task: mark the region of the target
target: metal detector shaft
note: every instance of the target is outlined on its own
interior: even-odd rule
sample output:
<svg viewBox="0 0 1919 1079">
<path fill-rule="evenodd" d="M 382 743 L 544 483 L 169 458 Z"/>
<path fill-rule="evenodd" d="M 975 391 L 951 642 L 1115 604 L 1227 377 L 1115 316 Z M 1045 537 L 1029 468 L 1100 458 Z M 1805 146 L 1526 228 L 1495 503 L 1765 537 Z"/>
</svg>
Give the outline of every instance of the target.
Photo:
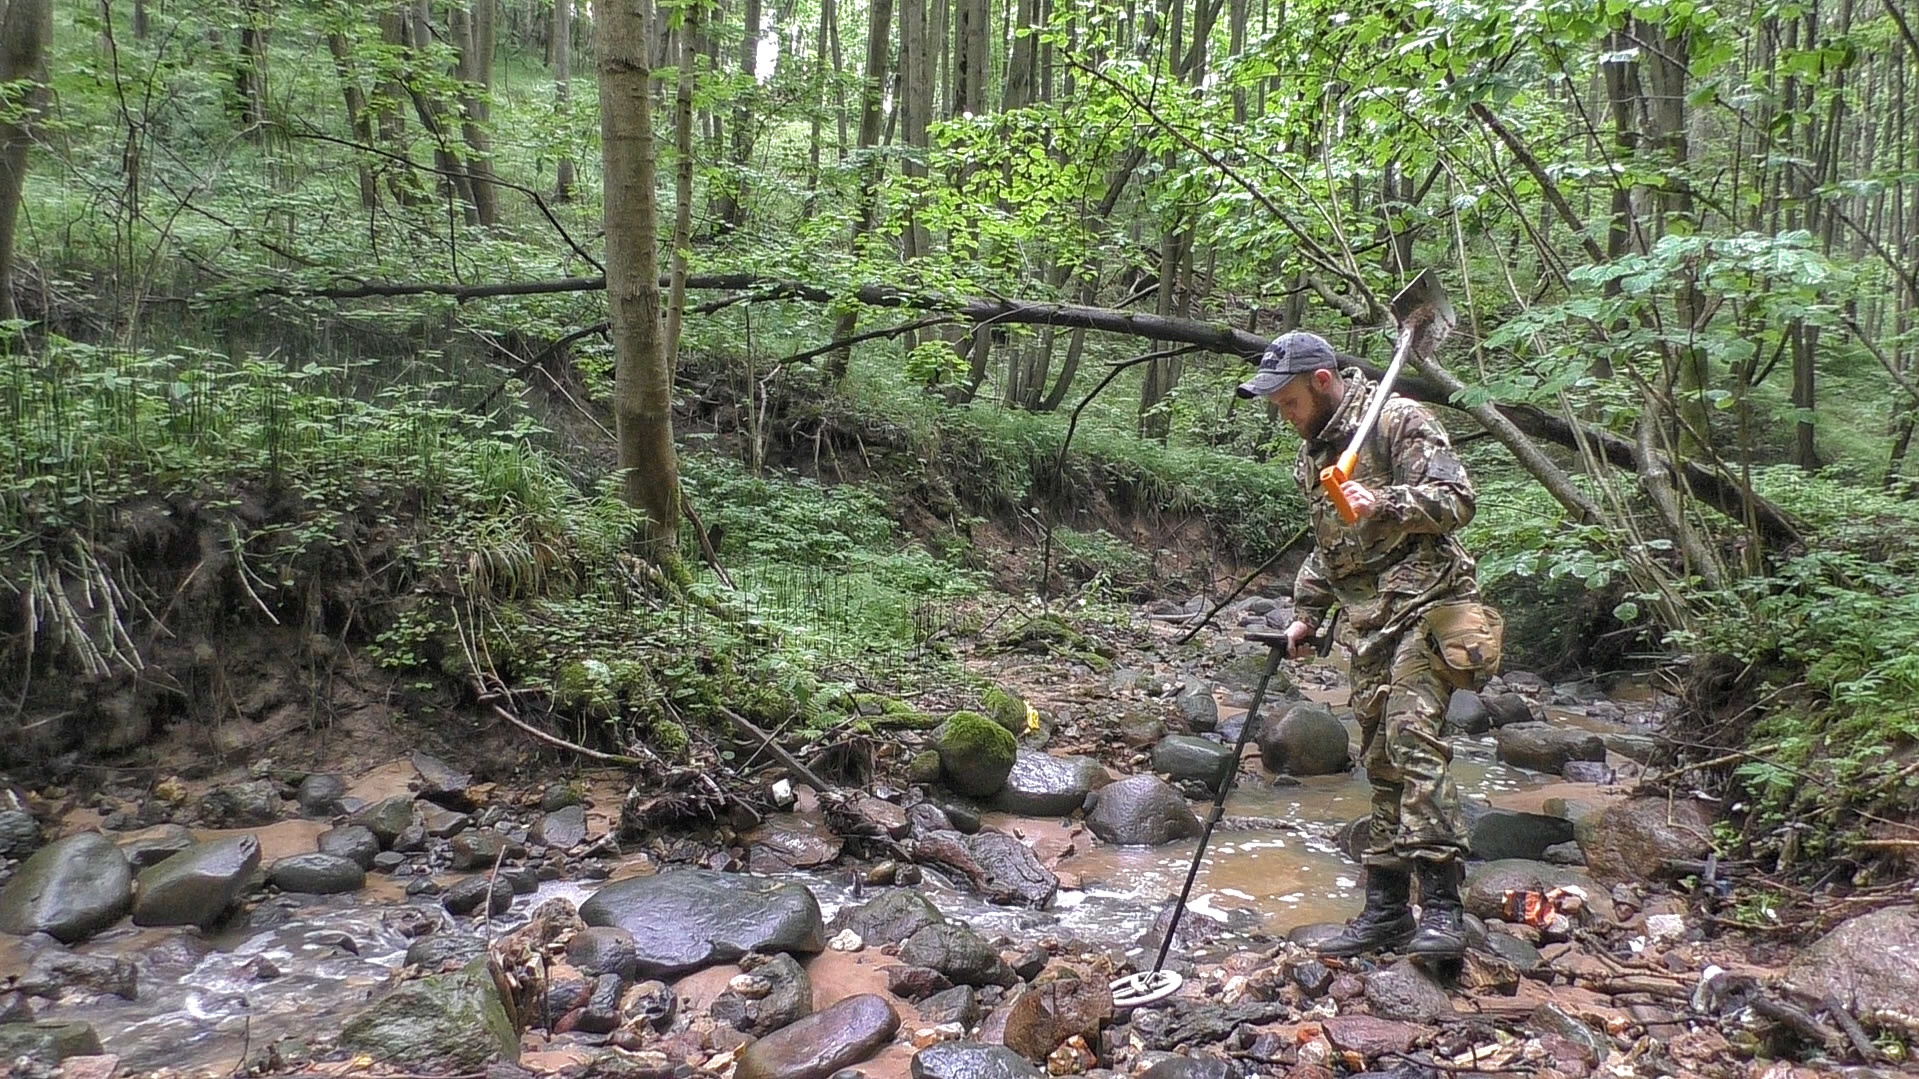
<svg viewBox="0 0 1919 1079">
<path fill-rule="evenodd" d="M 1163 967 L 1213 831 L 1223 814 L 1223 808 L 1235 780 L 1244 748 L 1256 723 L 1269 684 L 1277 670 L 1288 643 L 1284 635 L 1266 638 L 1269 649 L 1266 663 L 1248 708 L 1233 753 L 1225 763 L 1225 772 L 1216 785 L 1217 793 L 1210 812 L 1204 824 L 1190 867 L 1154 964 L 1153 971 L 1157 972 Z"/>
</svg>

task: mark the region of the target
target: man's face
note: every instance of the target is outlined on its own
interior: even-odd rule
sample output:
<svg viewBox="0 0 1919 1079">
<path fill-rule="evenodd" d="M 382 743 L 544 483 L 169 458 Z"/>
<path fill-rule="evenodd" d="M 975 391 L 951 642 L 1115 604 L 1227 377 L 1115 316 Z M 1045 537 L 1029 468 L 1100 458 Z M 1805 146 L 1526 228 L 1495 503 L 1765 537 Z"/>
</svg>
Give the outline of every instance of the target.
<svg viewBox="0 0 1919 1079">
<path fill-rule="evenodd" d="M 1294 378 L 1268 396 L 1268 400 L 1275 405 L 1283 419 L 1303 438 L 1311 438 L 1321 431 L 1338 406 L 1338 398 L 1333 395 L 1330 385 L 1323 387 L 1317 384 L 1322 381 L 1332 383 L 1330 376 L 1321 379 L 1325 372 L 1315 372 Z"/>
</svg>

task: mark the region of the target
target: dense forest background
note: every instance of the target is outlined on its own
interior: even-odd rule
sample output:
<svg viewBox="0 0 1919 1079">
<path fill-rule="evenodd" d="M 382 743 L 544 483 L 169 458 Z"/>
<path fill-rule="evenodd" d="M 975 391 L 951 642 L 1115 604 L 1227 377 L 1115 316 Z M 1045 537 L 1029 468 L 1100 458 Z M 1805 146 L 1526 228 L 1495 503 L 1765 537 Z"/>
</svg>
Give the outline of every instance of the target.
<svg viewBox="0 0 1919 1079">
<path fill-rule="evenodd" d="M 1909 457 L 1919 396 L 1919 19 L 1902 0 L 1322 4 L 1292 0 L 732 0 L 659 3 L 7 0 L 0 66 L 0 316 L 6 357 L 0 579 L 9 755 L 129 751 L 161 729 L 240 706 L 223 645 L 247 637 L 300 661 L 319 717 L 346 651 L 396 674 L 404 708 L 486 705 L 533 690 L 570 741 L 673 758 L 714 704 L 801 734 L 858 713 L 857 694 L 935 667 L 944 640 L 995 625 L 994 590 L 1087 618 L 1153 596 L 1214 595 L 1285 548 L 1300 520 L 1286 428 L 1229 393 L 1261 341 L 1300 326 L 1375 364 L 1392 346 L 1385 299 L 1423 268 L 1445 280 L 1461 324 L 1405 391 L 1445 405 L 1483 493 L 1469 538 L 1526 663 L 1598 671 L 1658 667 L 1687 695 L 1689 724 L 1668 738 L 1744 808 L 1728 849 L 1865 876 L 1919 848 L 1907 815 L 1919 784 L 1919 550 Z"/>
</svg>

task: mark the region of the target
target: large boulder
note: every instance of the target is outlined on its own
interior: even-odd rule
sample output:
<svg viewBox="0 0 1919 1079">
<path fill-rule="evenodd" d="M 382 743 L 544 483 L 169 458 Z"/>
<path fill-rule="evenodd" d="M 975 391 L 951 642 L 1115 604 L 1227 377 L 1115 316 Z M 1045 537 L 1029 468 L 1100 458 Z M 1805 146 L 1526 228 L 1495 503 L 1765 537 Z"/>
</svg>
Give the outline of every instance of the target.
<svg viewBox="0 0 1919 1079">
<path fill-rule="evenodd" d="M 1527 698 L 1517 693 L 1496 693 L 1481 697 L 1490 727 L 1501 729 L 1510 726 L 1535 722 L 1541 717 L 1535 714 Z"/>
<path fill-rule="evenodd" d="M 1484 734 L 1491 729 L 1492 723 L 1488 707 L 1479 694 L 1469 690 L 1454 690 L 1450 696 L 1444 719 L 1445 733 L 1472 736 Z"/>
<path fill-rule="evenodd" d="M 991 1045 L 974 1042 L 945 1042 L 935 1044 L 921 1050 L 914 1056 L 909 1067 L 911 1079 L 1044 1079 L 1045 1073 L 1014 1051 L 1002 1045 Z"/>
<path fill-rule="evenodd" d="M 1702 860 L 1709 854 L 1714 813 L 1703 803 L 1691 799 L 1635 798 L 1605 808 L 1583 818 L 1574 825 L 1575 835 L 1592 876 L 1604 883 L 1611 884 L 1659 877 L 1670 860 Z"/>
<path fill-rule="evenodd" d="M 368 828 L 362 825 L 344 825 L 321 832 L 316 841 L 319 852 L 345 858 L 365 869 L 371 869 L 375 858 L 380 854 L 380 843 L 376 835 Z"/>
<path fill-rule="evenodd" d="M 1844 921 L 1791 961 L 1783 975 L 1785 983 L 1813 999 L 1835 999 L 1868 1025 L 1884 1028 L 1911 1039 L 1919 1032 L 1919 951 L 1919 908 L 1908 905 L 1881 909 Z"/>
<path fill-rule="evenodd" d="M 1560 817 L 1501 809 L 1480 811 L 1470 823 L 1467 847 L 1473 857 L 1490 861 L 1509 858 L 1540 859 L 1552 845 L 1571 841 L 1574 830 L 1572 823 Z"/>
<path fill-rule="evenodd" d="M 347 1022 L 340 1035 L 340 1046 L 351 1053 L 366 1053 L 383 1066 L 418 1073 L 465 1073 L 481 1071 L 494 1060 L 518 1061 L 518 1035 L 484 957 L 475 959 L 456 972 L 433 975 L 404 983 Z"/>
<path fill-rule="evenodd" d="M 1089 829 L 1102 841 L 1119 845 L 1156 845 L 1197 835 L 1200 830 L 1200 822 L 1183 796 L 1157 776 L 1142 774 L 1129 777 L 1100 789 L 1096 794 L 1094 807 L 1086 818 Z"/>
<path fill-rule="evenodd" d="M 735 1079 L 824 1079 L 841 1069 L 866 1060 L 891 1040 L 901 1021 L 890 1003 L 877 994 L 862 994 L 843 999 L 825 1009 L 782 1028 L 751 1044 L 740 1056 Z"/>
<path fill-rule="evenodd" d="M 1601 887 L 1591 876 L 1578 869 L 1523 859 L 1502 859 L 1473 867 L 1468 871 L 1463 892 L 1464 904 L 1468 913 L 1483 919 L 1503 918 L 1503 897 L 1507 891 L 1548 891 L 1558 887 L 1577 886 L 1585 892 L 1592 908 L 1599 916 L 1610 919 L 1614 912 L 1609 892 Z"/>
<path fill-rule="evenodd" d="M 1040 751 L 1022 748 L 1018 750 L 1012 767 L 991 802 L 992 809 L 1018 815 L 1053 817 L 1070 814 L 1081 806 L 1088 792 L 1111 781 L 1104 765 L 1089 756 L 1056 756 Z"/>
<path fill-rule="evenodd" d="M 1497 738 L 1497 759 L 1507 765 L 1558 775 L 1569 760 L 1604 761 L 1606 754 L 1604 741 L 1597 734 L 1582 730 L 1555 727 L 1539 723 L 1526 723 L 1499 728 Z"/>
<path fill-rule="evenodd" d="M 261 779 L 215 787 L 202 797 L 199 808 L 201 819 L 210 826 L 224 828 L 263 826 L 279 819 L 282 800 L 279 785 L 271 780 Z"/>
<path fill-rule="evenodd" d="M 803 886 L 741 875 L 684 869 L 619 881 L 601 888 L 579 908 L 580 917 L 590 926 L 615 926 L 633 934 L 638 978 L 670 978 L 718 963 L 734 961 L 750 951 L 813 954 L 824 950 L 824 922 L 816 897 Z"/>
<path fill-rule="evenodd" d="M 567 851 L 585 841 L 587 834 L 587 826 L 584 806 L 575 804 L 548 813 L 535 823 L 528 836 L 530 843 Z"/>
<path fill-rule="evenodd" d="M 1013 734 L 992 720 L 974 712 L 960 711 L 934 731 L 934 747 L 939 756 L 942 778 L 956 792 L 971 797 L 986 798 L 996 794 L 1004 784 L 1014 765 L 1018 747 Z"/>
<path fill-rule="evenodd" d="M 308 773 L 297 786 L 296 799 L 303 816 L 314 818 L 326 818 L 332 816 L 340 810 L 341 799 L 345 797 L 349 788 L 344 779 L 340 775 L 329 773 Z"/>
<path fill-rule="evenodd" d="M 829 930 L 835 932 L 851 928 L 867 945 L 880 946 L 902 942 L 926 926 L 938 924 L 943 920 L 940 911 L 919 892 L 897 887 L 861 906 L 842 908 L 836 915 Z"/>
<path fill-rule="evenodd" d="M 1219 784 L 1227 774 L 1233 758 L 1233 746 L 1194 735 L 1170 735 L 1156 744 L 1152 757 L 1152 765 L 1155 772 L 1169 775 L 1176 784 L 1182 781 L 1197 781 L 1210 790 L 1217 791 Z"/>
<path fill-rule="evenodd" d="M 115 923 L 128 909 L 132 899 L 132 874 L 125 856 L 116 845 L 97 832 L 82 832 L 47 845 L 28 858 L 0 891 L 0 931 L 22 935 L 45 932 L 68 944 L 82 939 Z"/>
<path fill-rule="evenodd" d="M 240 896 L 261 861 L 259 839 L 249 834 L 202 842 L 140 873 L 137 881 L 138 891 L 133 906 L 133 922 L 143 926 L 195 925 L 204 929 L 216 922 Z"/>
<path fill-rule="evenodd" d="M 1257 734 L 1263 764 L 1273 773 L 1300 776 L 1335 774 L 1350 770 L 1353 760 L 1346 726 L 1323 706 L 1312 702 L 1300 702 L 1289 707 L 1276 722 L 1265 722 Z"/>
<path fill-rule="evenodd" d="M 365 882 L 365 870 L 356 862 L 343 856 L 321 852 L 313 852 L 285 857 L 274 861 L 268 872 L 268 880 L 283 891 L 319 895 L 339 894 L 358 890 Z"/>
</svg>

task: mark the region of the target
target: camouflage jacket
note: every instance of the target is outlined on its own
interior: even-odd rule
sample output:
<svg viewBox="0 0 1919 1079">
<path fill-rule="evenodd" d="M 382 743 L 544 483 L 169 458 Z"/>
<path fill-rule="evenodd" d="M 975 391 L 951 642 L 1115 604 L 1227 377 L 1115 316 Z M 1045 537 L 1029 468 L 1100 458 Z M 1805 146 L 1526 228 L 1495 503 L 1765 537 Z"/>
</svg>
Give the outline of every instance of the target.
<svg viewBox="0 0 1919 1079">
<path fill-rule="evenodd" d="M 1308 503 L 1316 545 L 1299 570 L 1295 584 L 1295 616 L 1316 628 L 1336 601 L 1347 614 L 1341 638 L 1363 655 L 1373 643 L 1390 638 L 1436 600 L 1477 598 L 1474 562 L 1451 534 L 1473 518 L 1477 495 L 1442 426 L 1423 405 L 1400 396 L 1390 397 L 1375 430 L 1359 454 L 1353 478 L 1373 490 L 1380 499 L 1376 514 L 1347 526 L 1319 484 L 1319 472 L 1343 453 L 1377 387 L 1357 370 L 1346 370 L 1343 402 L 1318 435 L 1301 443 L 1293 475 Z"/>
</svg>

